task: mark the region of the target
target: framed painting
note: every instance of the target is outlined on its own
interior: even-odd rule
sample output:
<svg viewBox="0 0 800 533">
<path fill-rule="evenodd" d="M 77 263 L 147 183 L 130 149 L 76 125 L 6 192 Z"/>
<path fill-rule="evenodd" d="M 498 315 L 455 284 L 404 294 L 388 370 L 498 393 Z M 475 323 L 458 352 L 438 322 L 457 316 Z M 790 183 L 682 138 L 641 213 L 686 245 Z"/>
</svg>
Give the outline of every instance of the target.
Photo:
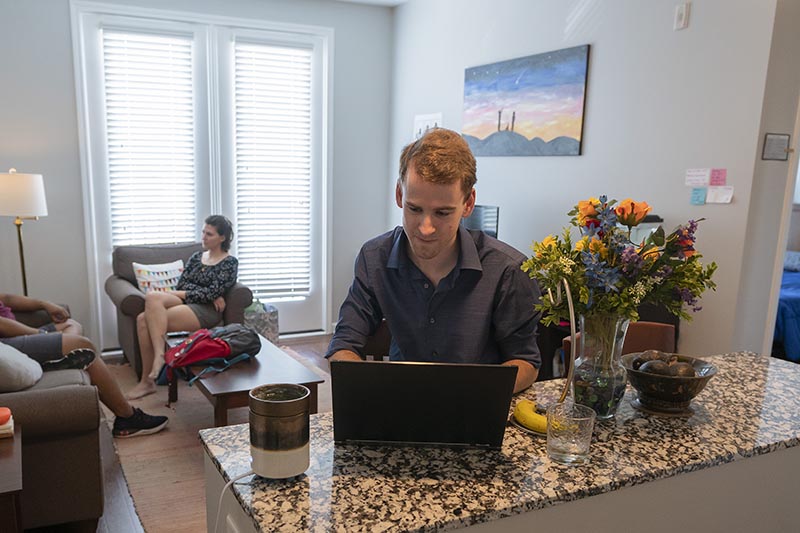
<svg viewBox="0 0 800 533">
<path fill-rule="evenodd" d="M 790 134 L 784 134 L 766 133 L 762 153 L 762 160 L 771 160 L 788 161 L 788 157 L 790 152 Z"/>
<path fill-rule="evenodd" d="M 463 128 L 462 132 L 475 156 L 564 156 L 581 154 L 589 53 L 590 45 L 574 47 L 465 69 Z"/>
</svg>

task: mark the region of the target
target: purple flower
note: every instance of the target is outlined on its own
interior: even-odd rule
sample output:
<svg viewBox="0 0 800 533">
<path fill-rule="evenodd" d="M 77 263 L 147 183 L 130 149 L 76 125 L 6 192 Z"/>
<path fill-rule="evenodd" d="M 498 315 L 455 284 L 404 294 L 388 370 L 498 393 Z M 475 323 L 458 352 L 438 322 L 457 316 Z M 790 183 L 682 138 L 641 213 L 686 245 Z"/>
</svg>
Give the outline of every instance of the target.
<svg viewBox="0 0 800 533">
<path fill-rule="evenodd" d="M 685 288 L 676 288 L 676 297 L 679 298 L 682 302 L 691 307 L 694 312 L 698 311 L 702 309 L 702 307 L 698 305 L 698 299 L 689 289 Z"/>
<path fill-rule="evenodd" d="M 643 260 L 632 246 L 628 246 L 623 249 L 620 255 L 622 273 L 628 278 L 633 279 L 640 274 L 644 262 Z"/>
</svg>

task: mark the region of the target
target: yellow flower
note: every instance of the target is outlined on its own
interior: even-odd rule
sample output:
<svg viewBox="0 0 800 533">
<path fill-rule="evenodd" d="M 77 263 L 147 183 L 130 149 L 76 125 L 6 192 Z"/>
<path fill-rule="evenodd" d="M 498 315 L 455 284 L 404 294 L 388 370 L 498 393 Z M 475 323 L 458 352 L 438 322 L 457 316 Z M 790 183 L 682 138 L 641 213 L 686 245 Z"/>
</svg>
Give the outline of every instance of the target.
<svg viewBox="0 0 800 533">
<path fill-rule="evenodd" d="M 543 252 L 545 248 L 557 246 L 557 241 L 554 235 L 551 234 L 546 237 L 539 243 L 535 244 L 534 249 L 537 257 L 541 257 Z"/>
<path fill-rule="evenodd" d="M 608 254 L 608 249 L 601 240 L 597 237 L 593 237 L 589 244 L 589 251 L 593 253 L 597 253 L 602 259 L 606 259 Z"/>
<path fill-rule="evenodd" d="M 580 226 L 585 226 L 588 219 L 593 219 L 598 215 L 597 209 L 600 205 L 600 199 L 592 197 L 588 200 L 578 201 L 578 222 Z"/>
<path fill-rule="evenodd" d="M 630 228 L 639 224 L 651 210 L 651 207 L 645 202 L 634 202 L 631 198 L 627 198 L 619 203 L 615 210 L 618 220 L 618 222 Z"/>
<path fill-rule="evenodd" d="M 588 245 L 588 237 L 583 237 L 583 238 L 576 242 L 574 247 L 576 251 L 584 251 Z"/>
</svg>

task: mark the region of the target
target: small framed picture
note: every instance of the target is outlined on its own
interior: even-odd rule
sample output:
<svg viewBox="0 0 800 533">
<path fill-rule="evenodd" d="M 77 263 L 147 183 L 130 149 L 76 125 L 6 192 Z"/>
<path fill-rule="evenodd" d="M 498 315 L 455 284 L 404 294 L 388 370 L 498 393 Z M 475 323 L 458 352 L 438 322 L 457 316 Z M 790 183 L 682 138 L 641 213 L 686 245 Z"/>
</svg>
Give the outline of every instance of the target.
<svg viewBox="0 0 800 533">
<path fill-rule="evenodd" d="M 762 160 L 774 160 L 787 161 L 789 154 L 790 134 L 782 134 L 766 133 L 762 154 Z"/>
</svg>

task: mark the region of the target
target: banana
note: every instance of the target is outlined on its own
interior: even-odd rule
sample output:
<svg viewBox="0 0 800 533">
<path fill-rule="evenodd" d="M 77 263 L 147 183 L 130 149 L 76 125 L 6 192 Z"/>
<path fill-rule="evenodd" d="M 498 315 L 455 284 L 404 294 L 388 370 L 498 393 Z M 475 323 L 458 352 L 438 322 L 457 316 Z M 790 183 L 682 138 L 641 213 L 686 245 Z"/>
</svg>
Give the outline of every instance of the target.
<svg viewBox="0 0 800 533">
<path fill-rule="evenodd" d="M 514 418 L 522 425 L 527 428 L 540 433 L 547 433 L 547 417 L 536 412 L 536 406 L 535 402 L 525 399 L 521 399 L 515 406 L 513 414 Z"/>
</svg>

